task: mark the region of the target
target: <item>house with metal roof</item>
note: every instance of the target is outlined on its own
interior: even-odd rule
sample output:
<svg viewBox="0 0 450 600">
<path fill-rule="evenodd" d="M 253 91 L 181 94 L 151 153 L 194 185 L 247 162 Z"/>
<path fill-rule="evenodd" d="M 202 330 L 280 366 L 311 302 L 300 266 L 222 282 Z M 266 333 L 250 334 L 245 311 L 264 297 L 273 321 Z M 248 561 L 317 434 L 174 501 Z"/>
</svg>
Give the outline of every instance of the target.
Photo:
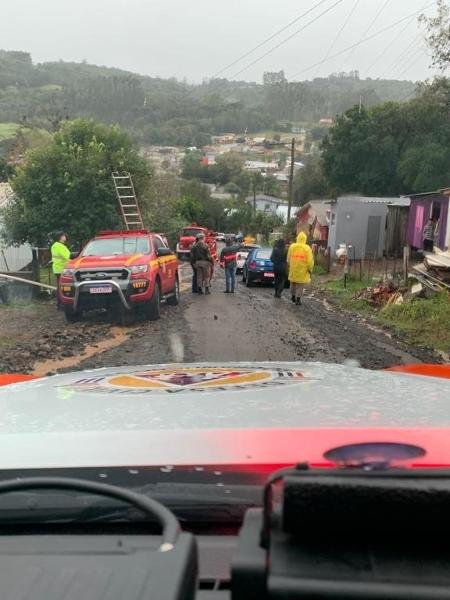
<svg viewBox="0 0 450 600">
<path fill-rule="evenodd" d="M 330 201 L 330 220 L 328 242 L 332 257 L 341 244 L 352 246 L 350 256 L 355 259 L 366 258 L 379 258 L 383 256 L 385 244 L 385 235 L 388 206 L 397 201 L 399 197 L 368 197 L 356 195 L 344 195 Z"/>
<path fill-rule="evenodd" d="M 431 217 L 436 220 L 435 239 L 435 246 L 442 250 L 450 249 L 450 188 L 445 188 L 440 190 L 410 195 L 410 208 L 407 226 L 406 239 L 407 243 L 414 249 L 423 249 L 423 230 L 427 222 Z"/>
</svg>

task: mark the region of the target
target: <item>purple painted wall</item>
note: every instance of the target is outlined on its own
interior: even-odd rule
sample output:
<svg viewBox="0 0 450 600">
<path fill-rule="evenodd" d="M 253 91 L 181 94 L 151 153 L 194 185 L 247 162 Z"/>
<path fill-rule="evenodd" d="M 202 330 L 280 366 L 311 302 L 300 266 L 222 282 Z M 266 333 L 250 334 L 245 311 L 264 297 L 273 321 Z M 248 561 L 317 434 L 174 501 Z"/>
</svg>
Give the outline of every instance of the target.
<svg viewBox="0 0 450 600">
<path fill-rule="evenodd" d="M 412 197 L 411 202 L 407 227 L 406 238 L 407 243 L 416 248 L 421 249 L 423 246 L 422 232 L 425 225 L 431 214 L 433 202 L 440 204 L 440 221 L 439 236 L 437 242 L 439 248 L 444 249 L 446 237 L 447 223 L 449 204 L 449 197 L 440 195 L 429 195 L 425 196 Z"/>
</svg>

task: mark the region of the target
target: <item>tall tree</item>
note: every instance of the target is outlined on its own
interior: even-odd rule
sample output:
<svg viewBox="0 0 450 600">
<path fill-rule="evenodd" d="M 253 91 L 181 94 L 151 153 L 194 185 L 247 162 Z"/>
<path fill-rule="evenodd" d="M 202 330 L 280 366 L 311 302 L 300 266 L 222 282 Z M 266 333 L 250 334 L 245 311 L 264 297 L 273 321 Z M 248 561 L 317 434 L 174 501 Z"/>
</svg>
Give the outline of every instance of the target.
<svg viewBox="0 0 450 600">
<path fill-rule="evenodd" d="M 15 243 L 28 242 L 35 245 L 46 244 L 50 233 L 63 229 L 67 231 L 71 240 L 77 244 L 83 243 L 101 229 L 114 228 L 121 225 L 116 198 L 111 178 L 112 171 L 130 171 L 138 193 L 143 192 L 151 177 L 151 172 L 146 162 L 139 156 L 128 135 L 116 127 L 108 127 L 89 120 L 80 119 L 64 124 L 54 136 L 52 142 L 46 146 L 29 152 L 25 161 L 11 182 L 16 195 L 16 201 L 5 211 L 5 227 L 10 241 Z"/>
<path fill-rule="evenodd" d="M 446 0 L 437 0 L 437 12 L 435 16 L 429 17 L 422 15 L 419 19 L 426 24 L 427 30 L 426 42 L 432 53 L 432 64 L 443 71 L 447 68 L 450 62 L 450 6 Z"/>
</svg>

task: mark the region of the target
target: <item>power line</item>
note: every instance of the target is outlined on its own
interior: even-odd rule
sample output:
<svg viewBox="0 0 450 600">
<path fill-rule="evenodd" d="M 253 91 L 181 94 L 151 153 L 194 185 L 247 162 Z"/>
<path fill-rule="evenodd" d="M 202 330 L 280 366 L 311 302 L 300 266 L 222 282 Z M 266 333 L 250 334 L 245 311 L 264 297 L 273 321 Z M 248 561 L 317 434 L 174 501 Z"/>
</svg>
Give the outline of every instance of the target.
<svg viewBox="0 0 450 600">
<path fill-rule="evenodd" d="M 284 31 L 294 24 L 307 15 L 312 12 L 327 0 L 321 0 L 318 2 L 308 10 L 297 17 L 291 21 L 286 25 L 264 40 L 250 50 L 245 53 L 224 67 L 211 77 L 214 78 L 226 71 L 233 66 L 267 43 Z"/>
<path fill-rule="evenodd" d="M 365 37 L 371 29 L 384 9 L 387 5 L 390 0 L 385 0 L 384 4 L 381 6 L 368 26 L 365 30 L 363 34 L 360 39 L 360 41 L 365 38 Z M 350 59 L 354 52 L 354 48 L 352 48 L 349 53 L 347 57 L 345 59 L 343 64 L 341 68 L 341 72 L 343 70 L 345 63 L 348 63 Z"/>
<path fill-rule="evenodd" d="M 408 60 L 411 55 L 407 53 L 411 47 L 418 42 L 422 35 L 423 34 L 419 33 L 413 39 L 401 53 L 396 57 L 394 59 L 389 65 L 381 74 L 377 79 L 382 79 L 388 73 L 393 69 L 397 68 L 405 59 Z"/>
<path fill-rule="evenodd" d="M 425 54 L 423 47 L 418 47 L 409 58 L 401 70 L 394 78 L 399 79 L 413 67 L 421 57 L 421 55 Z M 411 60 L 412 57 L 412 62 Z"/>
<path fill-rule="evenodd" d="M 360 1 L 361 0 L 355 0 L 355 1 L 352 7 L 343 24 L 339 30 L 337 34 L 330 45 L 324 58 L 324 60 L 326 60 L 331 52 L 335 44 L 341 35 L 343 31 L 348 23 Z M 317 77 L 317 72 L 316 75 Z"/>
<path fill-rule="evenodd" d="M 271 48 L 265 53 L 257 58 L 239 71 L 230 77 L 233 79 L 264 58 L 278 48 L 283 45 L 288 41 L 314 23 L 318 20 L 324 15 L 332 10 L 336 6 L 344 0 L 338 0 L 328 8 L 323 11 L 313 19 L 306 24 L 301 28 L 293 33 L 283 40 L 276 45 Z"/>
<path fill-rule="evenodd" d="M 371 70 L 387 52 L 402 35 L 406 30 L 414 21 L 414 15 L 406 22 L 404 27 L 399 31 L 401 32 L 396 33 L 392 39 L 389 44 L 387 44 L 383 50 L 375 59 L 366 70 L 367 75 Z M 421 11 L 425 10 L 426 4 L 424 4 L 420 10 Z"/>
<path fill-rule="evenodd" d="M 401 30 L 401 31 L 395 34 L 391 41 L 376 58 L 366 70 L 366 73 L 369 73 L 373 66 L 379 62 L 379 61 L 394 44 L 398 39 L 404 32 L 414 21 L 414 17 L 412 17 L 405 25 Z"/>
<path fill-rule="evenodd" d="M 331 60 L 345 53 L 350 49 L 358 46 L 370 40 L 395 27 L 406 20 L 420 13 L 423 9 L 411 13 L 386 27 L 372 34 L 366 38 L 355 43 L 330 56 L 327 60 Z M 312 69 L 317 66 L 323 64 L 326 60 L 321 60 L 293 74 L 292 77 L 294 77 Z M 425 9 L 433 5 L 434 1 L 425 6 Z"/>
</svg>

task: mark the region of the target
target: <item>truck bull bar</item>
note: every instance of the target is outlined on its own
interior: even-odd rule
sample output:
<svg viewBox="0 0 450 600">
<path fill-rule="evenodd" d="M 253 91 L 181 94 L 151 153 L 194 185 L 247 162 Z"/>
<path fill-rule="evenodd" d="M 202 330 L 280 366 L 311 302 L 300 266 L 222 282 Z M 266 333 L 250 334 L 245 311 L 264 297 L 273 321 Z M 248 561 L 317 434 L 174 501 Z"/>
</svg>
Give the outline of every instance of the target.
<svg viewBox="0 0 450 600">
<path fill-rule="evenodd" d="M 124 308 L 128 310 L 132 310 L 120 286 L 116 281 L 112 280 L 103 280 L 96 282 L 92 281 L 74 282 L 75 290 L 73 308 L 74 311 L 77 310 L 81 288 L 86 287 L 92 287 L 94 283 L 98 286 L 111 285 L 118 293 L 119 298 Z"/>
</svg>

